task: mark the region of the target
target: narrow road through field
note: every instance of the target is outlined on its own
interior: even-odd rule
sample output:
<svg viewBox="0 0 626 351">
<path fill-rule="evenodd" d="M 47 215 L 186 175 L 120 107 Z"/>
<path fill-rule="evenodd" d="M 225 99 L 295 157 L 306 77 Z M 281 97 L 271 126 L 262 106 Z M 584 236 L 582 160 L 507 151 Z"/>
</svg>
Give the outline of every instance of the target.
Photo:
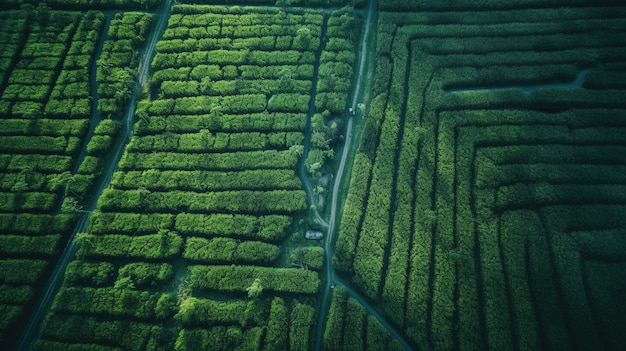
<svg viewBox="0 0 626 351">
<path fill-rule="evenodd" d="M 339 191 L 344 173 L 345 164 L 349 153 L 352 148 L 352 131 L 354 118 L 350 114 L 345 133 L 345 142 L 336 175 L 334 179 L 333 188 L 331 195 L 331 206 L 324 246 L 325 250 L 325 279 L 319 311 L 315 336 L 315 350 L 319 351 L 323 350 L 323 337 L 326 319 L 328 312 L 331 289 L 337 286 L 343 286 L 350 297 L 358 301 L 370 315 L 374 316 L 389 333 L 395 339 L 407 350 L 411 350 L 409 343 L 388 321 L 355 290 L 337 276 L 332 265 L 333 247 L 333 236 L 338 218 L 339 199 L 340 201 Z M 367 45 L 373 41 L 371 37 L 371 27 L 378 25 L 371 21 L 376 18 L 377 5 L 375 0 L 370 0 L 366 18 L 363 24 L 363 31 L 359 48 L 360 52 L 358 63 L 358 68 L 351 101 L 350 107 L 357 111 L 358 98 L 364 95 L 365 84 L 363 80 L 368 62 L 373 62 L 375 50 Z"/>
<path fill-rule="evenodd" d="M 313 187 L 308 176 L 305 165 L 305 159 L 306 161 L 310 149 L 311 131 L 311 120 L 316 110 L 315 103 L 319 73 L 320 58 L 326 44 L 322 42 L 316 53 L 316 61 L 314 66 L 314 70 L 311 90 L 307 116 L 307 122 L 305 132 L 305 136 L 303 152 L 298 167 L 298 175 L 303 184 L 305 192 L 307 196 L 307 203 L 310 210 L 319 224 L 324 227 L 328 227 L 328 224 L 324 218 L 320 215 L 319 211 L 316 207 L 312 207 L 315 203 L 315 195 L 313 191 Z M 323 23 L 320 36 L 321 39 L 326 36 L 328 17 L 328 10 L 324 14 Z"/>
<path fill-rule="evenodd" d="M 29 349 L 32 340 L 36 334 L 47 311 L 63 280 L 65 271 L 77 248 L 74 239 L 77 234 L 85 231 L 89 222 L 91 214 L 96 207 L 97 201 L 104 189 L 108 186 L 130 136 L 132 128 L 135 106 L 143 85 L 147 78 L 148 69 L 155 50 L 156 43 L 164 31 L 170 13 L 171 0 L 166 0 L 157 14 L 157 23 L 147 42 L 142 61 L 140 62 L 138 80 L 124 116 L 122 132 L 115 147 L 113 157 L 103 172 L 100 182 L 87 208 L 79 214 L 76 225 L 53 271 L 42 295 L 29 319 L 27 324 L 15 348 L 20 351 Z M 92 71 L 92 75 L 96 73 Z"/>
</svg>

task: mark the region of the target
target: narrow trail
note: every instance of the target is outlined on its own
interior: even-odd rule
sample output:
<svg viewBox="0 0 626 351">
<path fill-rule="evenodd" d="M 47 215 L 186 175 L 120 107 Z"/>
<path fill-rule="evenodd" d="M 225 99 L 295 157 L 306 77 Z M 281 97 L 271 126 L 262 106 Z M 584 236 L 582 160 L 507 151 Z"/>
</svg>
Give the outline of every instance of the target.
<svg viewBox="0 0 626 351">
<path fill-rule="evenodd" d="M 302 154 L 298 167 L 298 176 L 302 182 L 307 198 L 307 203 L 310 210 L 319 224 L 324 227 L 328 227 L 328 223 L 326 221 L 320 214 L 318 208 L 312 207 L 315 203 L 315 195 L 313 191 L 313 187 L 307 174 L 305 163 L 310 150 L 311 128 L 311 121 L 316 109 L 315 104 L 315 100 L 319 75 L 319 68 L 321 55 L 325 47 L 325 43 L 322 42 L 316 53 L 316 61 L 314 67 L 313 77 L 307 116 L 305 132 L 304 148 Z M 320 38 L 326 37 L 327 24 L 329 15 L 329 11 L 325 11 L 323 21 Z"/>
<path fill-rule="evenodd" d="M 323 350 L 323 336 L 325 328 L 325 322 L 329 307 L 330 291 L 336 286 L 343 286 L 350 297 L 358 301 L 370 315 L 376 318 L 379 322 L 389 333 L 395 339 L 407 350 L 412 349 L 407 340 L 371 305 L 355 290 L 336 275 L 332 263 L 333 250 L 332 246 L 335 227 L 338 221 L 339 195 L 339 190 L 344 174 L 345 164 L 352 146 L 352 131 L 354 118 L 350 115 L 345 132 L 345 142 L 335 178 L 331 195 L 331 206 L 324 246 L 325 252 L 325 280 L 318 317 L 315 338 L 315 350 L 319 351 Z M 365 83 L 363 81 L 366 67 L 374 52 L 368 45 L 370 41 L 372 21 L 376 14 L 376 0 L 370 0 L 359 49 L 360 53 L 358 64 L 358 69 L 350 106 L 356 111 L 359 97 L 363 95 Z"/>
<path fill-rule="evenodd" d="M 115 148 L 111 162 L 106 166 L 97 189 L 93 194 L 93 199 L 89 204 L 87 209 L 78 214 L 78 219 L 75 227 L 47 283 L 44 291 L 28 321 L 26 326 L 17 343 L 16 350 L 27 351 L 32 341 L 39 329 L 44 316 L 51 304 L 63 280 L 64 274 L 68 264 L 73 257 L 77 249 L 75 238 L 76 234 L 85 231 L 89 222 L 92 213 L 96 207 L 97 201 L 104 189 L 108 186 L 130 136 L 132 130 L 134 111 L 141 89 L 147 78 L 148 69 L 155 50 L 156 43 L 164 31 L 170 13 L 171 0 L 166 0 L 159 11 L 155 14 L 158 18 L 157 24 L 146 45 L 141 63 L 138 79 L 124 117 L 121 136 Z"/>
</svg>

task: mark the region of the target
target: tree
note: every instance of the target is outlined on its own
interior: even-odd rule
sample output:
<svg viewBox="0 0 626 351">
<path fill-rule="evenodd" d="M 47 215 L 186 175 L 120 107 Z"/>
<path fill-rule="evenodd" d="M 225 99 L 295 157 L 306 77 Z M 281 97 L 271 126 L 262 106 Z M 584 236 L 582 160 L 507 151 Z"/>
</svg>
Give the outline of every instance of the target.
<svg viewBox="0 0 626 351">
<path fill-rule="evenodd" d="M 249 298 L 255 298 L 259 296 L 262 292 L 263 291 L 263 287 L 259 278 L 256 278 L 252 284 L 247 288 L 246 289 Z"/>
<path fill-rule="evenodd" d="M 302 50 L 307 49 L 311 41 L 312 37 L 310 29 L 307 27 L 303 26 L 297 30 L 297 35 L 295 39 L 294 40 L 295 48 L 302 49 Z"/>
</svg>

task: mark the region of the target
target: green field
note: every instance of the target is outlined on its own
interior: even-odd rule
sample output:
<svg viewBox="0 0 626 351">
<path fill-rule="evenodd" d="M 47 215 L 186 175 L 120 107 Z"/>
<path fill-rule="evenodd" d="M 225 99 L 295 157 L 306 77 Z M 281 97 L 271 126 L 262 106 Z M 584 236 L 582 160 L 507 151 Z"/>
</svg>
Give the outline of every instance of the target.
<svg viewBox="0 0 626 351">
<path fill-rule="evenodd" d="M 201 0 L 172 3 L 168 0 L 63 0 L 33 1 L 3 0 L 0 15 L 0 349 L 19 350 L 616 350 L 625 349 L 626 301 L 626 6 L 611 0 L 463 0 L 459 1 L 357 0 Z M 306 240 L 309 230 L 322 232 L 323 240 Z"/>
</svg>

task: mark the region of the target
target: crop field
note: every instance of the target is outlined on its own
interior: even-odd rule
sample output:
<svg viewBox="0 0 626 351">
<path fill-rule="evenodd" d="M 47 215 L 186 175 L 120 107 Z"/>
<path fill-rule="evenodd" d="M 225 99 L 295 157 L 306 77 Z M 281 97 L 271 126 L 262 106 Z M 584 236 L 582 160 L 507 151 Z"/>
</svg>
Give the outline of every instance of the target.
<svg viewBox="0 0 626 351">
<path fill-rule="evenodd" d="M 251 8 L 193 5 L 174 5 L 167 19 L 167 24 L 150 65 L 151 78 L 142 88 L 143 100 L 138 101 L 133 132 L 108 186 L 101 194 L 86 231 L 76 235 L 78 250 L 65 271 L 65 279 L 32 345 L 35 350 L 149 350 L 252 349 L 277 350 L 310 348 L 324 252 L 318 245 L 303 242 L 299 221 L 307 208 L 306 195 L 296 170 L 304 152 L 305 133 L 309 128 L 316 133 L 306 162 L 309 173 L 319 172 L 324 158 L 332 157 L 329 121 L 345 109 L 355 52 L 349 36 L 355 24 L 346 10 Z M 104 20 L 107 31 L 97 62 L 97 126 L 87 147 L 87 153 L 106 159 L 119 129 L 141 64 L 140 53 L 150 27 L 150 15 L 138 12 L 106 13 Z M 308 117 L 313 113 L 317 116 L 313 125 Z"/>
<path fill-rule="evenodd" d="M 0 342 L 10 339 L 27 316 L 57 257 L 72 231 L 77 216 L 62 213 L 61 209 L 73 203 L 65 200 L 83 197 L 93 180 L 93 172 L 79 167 L 81 150 L 85 149 L 91 104 L 89 97 L 89 78 L 85 73 L 92 62 L 92 51 L 103 25 L 102 15 L 94 12 L 76 13 L 57 11 L 35 11 L 29 10 L 0 11 L 2 30 L 0 84 L 0 170 L 0 291 Z"/>
<path fill-rule="evenodd" d="M 0 349 L 117 351 L 126 350 L 626 350 L 626 299 L 626 7 L 614 0 L 461 0 L 457 1 L 361 0 L 205 0 L 173 2 L 165 0 L 5 0 L 0 15 Z M 322 240 L 305 240 L 312 230 Z"/>
<path fill-rule="evenodd" d="M 626 262 L 626 248 L 624 238 L 626 206 L 626 64 L 626 9 L 606 1 L 578 7 L 575 1 L 524 1 L 515 9 L 504 1 L 481 4 L 477 1 L 460 2 L 454 11 L 443 5 L 395 1 L 386 3 L 379 12 L 376 79 L 373 98 L 361 146 L 355 161 L 335 253 L 335 268 L 347 275 L 359 290 L 382 306 L 388 318 L 419 350 L 521 350 L 542 349 L 623 350 L 626 306 L 623 299 Z M 337 348 L 350 349 L 349 342 Z"/>
</svg>

